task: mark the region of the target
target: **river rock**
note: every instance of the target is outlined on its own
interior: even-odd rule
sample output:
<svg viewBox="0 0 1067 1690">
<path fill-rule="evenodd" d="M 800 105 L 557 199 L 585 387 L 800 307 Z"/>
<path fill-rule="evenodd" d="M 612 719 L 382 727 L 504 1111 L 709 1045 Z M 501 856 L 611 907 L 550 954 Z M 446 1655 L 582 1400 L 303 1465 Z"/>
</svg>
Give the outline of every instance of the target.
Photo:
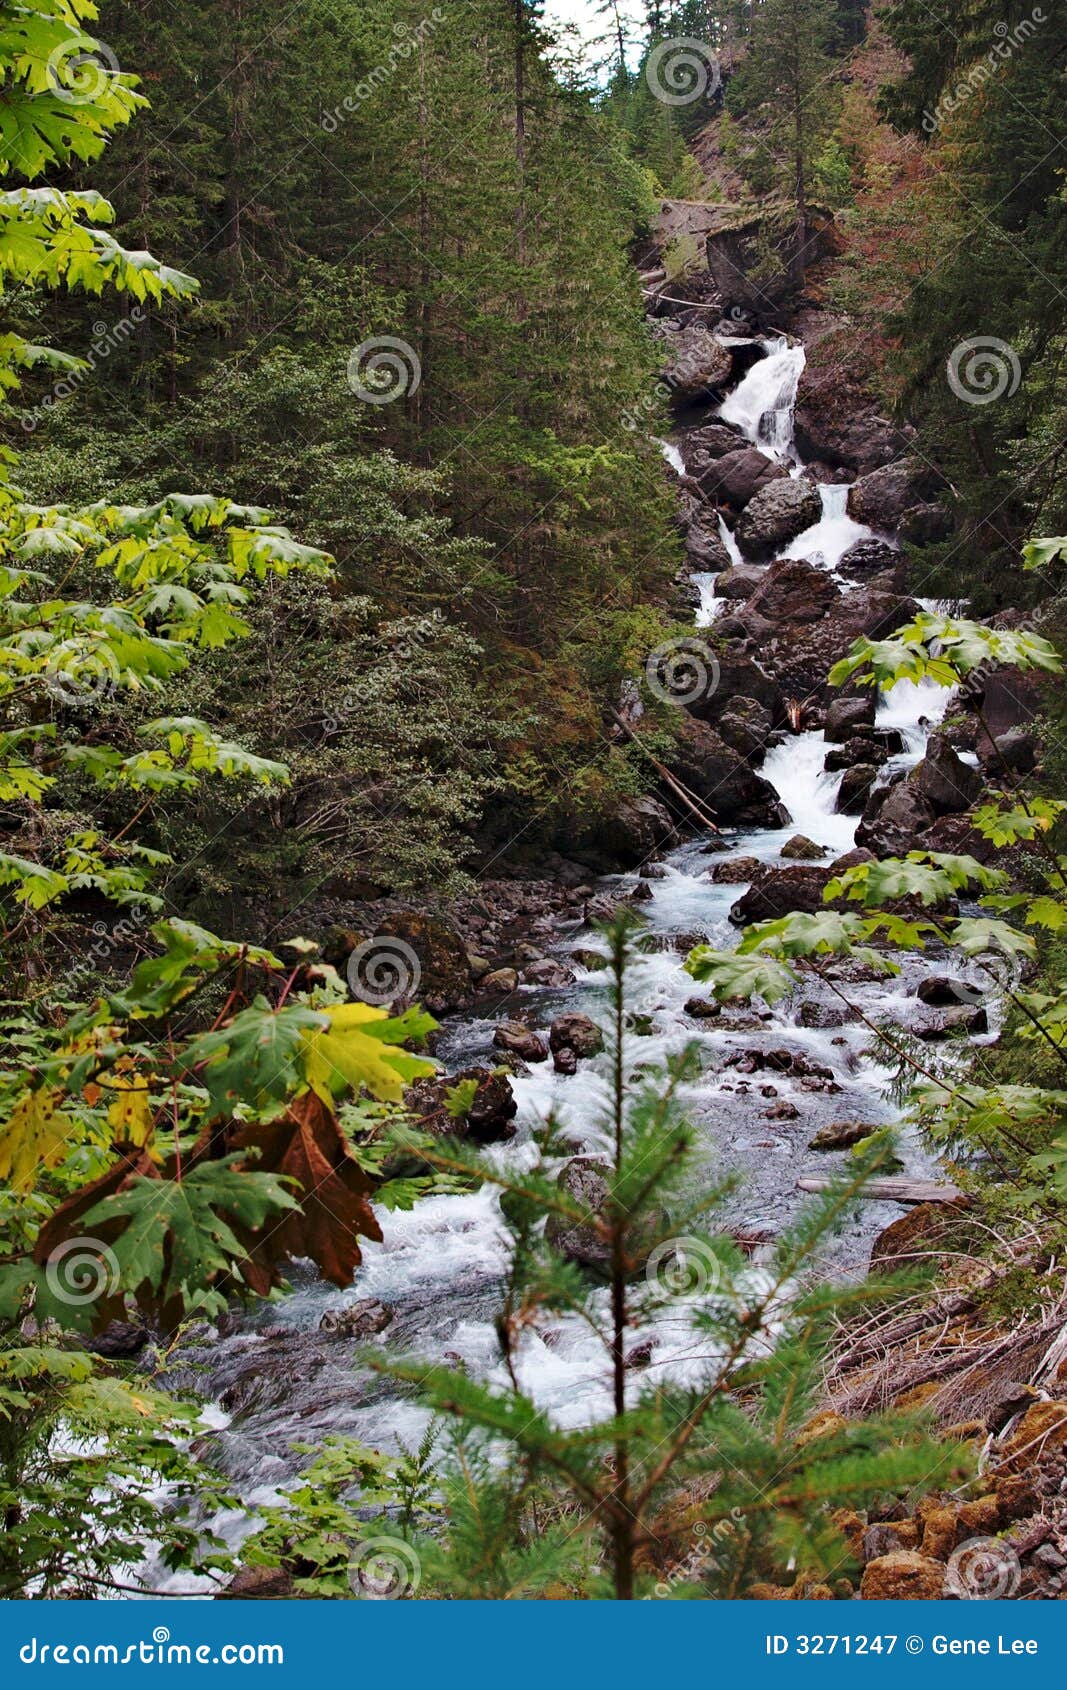
<svg viewBox="0 0 1067 1690">
<path fill-rule="evenodd" d="M 471 1003 L 473 985 L 466 947 L 458 931 L 445 921 L 411 909 L 388 911 L 378 917 L 371 936 L 337 929 L 324 947 L 324 959 L 348 973 L 353 996 L 358 999 L 365 990 L 369 1001 L 379 1003 L 383 992 L 395 990 L 394 1002 L 402 1005 L 416 1000 L 435 1015 L 450 1013 Z"/>
<path fill-rule="evenodd" d="M 672 404 L 682 407 L 711 397 L 728 383 L 733 373 L 733 359 L 730 349 L 698 323 L 693 323 L 668 336 L 668 356 L 663 378 L 671 390 Z"/>
<path fill-rule="evenodd" d="M 917 459 L 901 458 L 858 479 L 849 490 L 847 512 L 858 522 L 885 532 L 895 532 L 899 527 L 906 511 L 923 502 L 924 492 L 931 484 L 930 472 Z"/>
<path fill-rule="evenodd" d="M 873 764 L 857 763 L 845 771 L 838 791 L 835 808 L 839 814 L 862 814 L 880 770 Z"/>
<path fill-rule="evenodd" d="M 610 1247 L 592 1222 L 585 1223 L 550 1213 L 545 1230 L 546 1241 L 563 1256 L 588 1268 L 602 1271 L 610 1263 Z M 567 1161 L 557 1179 L 557 1188 L 567 1197 L 583 1208 L 595 1213 L 601 1212 L 607 1199 L 610 1168 L 605 1162 L 593 1157 L 579 1156 Z"/>
<path fill-rule="evenodd" d="M 596 836 L 596 842 L 608 850 L 619 864 L 625 867 L 635 867 L 659 847 L 671 843 L 675 836 L 675 824 L 665 806 L 654 797 L 646 796 L 619 799 L 611 819 L 602 824 Z"/>
<path fill-rule="evenodd" d="M 857 843 L 874 851 L 877 856 L 903 855 L 920 844 L 923 832 L 934 821 L 934 811 L 921 792 L 906 780 L 873 791 L 863 812 L 856 834 Z"/>
<path fill-rule="evenodd" d="M 698 475 L 711 462 L 721 458 L 730 452 L 744 448 L 748 442 L 736 427 L 721 420 L 693 429 L 686 430 L 676 441 L 689 475 Z"/>
<path fill-rule="evenodd" d="M 731 557 L 716 527 L 710 527 L 700 520 L 694 520 L 687 528 L 685 538 L 685 549 L 689 566 L 693 571 L 726 572 L 731 568 Z M 716 593 L 720 592 L 722 583 L 716 582 Z M 695 601 L 699 604 L 699 590 Z"/>
<path fill-rule="evenodd" d="M 935 814 L 957 813 L 968 809 L 980 798 L 984 785 L 983 778 L 979 771 L 961 760 L 946 737 L 938 732 L 929 736 L 925 758 L 907 775 L 908 783 L 925 799 Z"/>
<path fill-rule="evenodd" d="M 738 926 L 780 917 L 794 912 L 815 913 L 828 907 L 823 900 L 823 890 L 833 877 L 833 869 L 804 864 L 771 871 L 750 887 L 730 911 L 729 920 Z"/>
<path fill-rule="evenodd" d="M 815 1151 L 835 1151 L 848 1149 L 860 1143 L 878 1129 L 874 1124 L 862 1122 L 839 1121 L 830 1123 L 818 1130 L 810 1141 L 808 1148 Z"/>
<path fill-rule="evenodd" d="M 757 559 L 770 558 L 781 548 L 820 520 L 821 502 L 817 489 L 806 481 L 784 478 L 764 487 L 749 501 L 738 520 L 736 534 L 739 546 L 747 556 Z"/>
<path fill-rule="evenodd" d="M 867 580 L 888 570 L 895 571 L 900 562 L 900 553 L 885 541 L 873 537 L 858 540 L 843 554 L 839 565 L 840 573 L 853 580 Z"/>
<path fill-rule="evenodd" d="M 572 970 L 555 958 L 542 957 L 529 963 L 522 971 L 522 979 L 525 984 L 556 990 L 562 989 L 574 983 L 575 976 Z"/>
<path fill-rule="evenodd" d="M 575 1051 L 569 1047 L 563 1047 L 553 1052 L 553 1065 L 556 1072 L 564 1076 L 574 1076 L 578 1070 L 578 1057 Z"/>
<path fill-rule="evenodd" d="M 806 836 L 798 834 L 794 836 L 783 845 L 780 855 L 784 859 L 790 861 L 811 861 L 821 859 L 827 854 L 826 847 L 817 844 Z"/>
<path fill-rule="evenodd" d="M 858 764 L 869 764 L 880 768 L 888 759 L 892 752 L 882 739 L 871 736 L 857 734 L 841 743 L 832 745 L 824 758 L 824 767 L 827 772 L 837 772 L 848 769 Z"/>
<path fill-rule="evenodd" d="M 555 1053 L 567 1047 L 581 1057 L 593 1057 L 603 1049 L 604 1039 L 600 1028 L 586 1015 L 576 1012 L 571 1012 L 558 1017 L 552 1022 L 549 1034 L 549 1047 Z"/>
<path fill-rule="evenodd" d="M 899 1549 L 888 1555 L 880 1555 L 876 1561 L 868 1561 L 863 1570 L 863 1581 L 860 1586 L 860 1600 L 864 1602 L 937 1602 L 941 1596 L 945 1582 L 945 1570 L 940 1561 L 934 1561 L 912 1549 Z"/>
<path fill-rule="evenodd" d="M 493 1045 L 527 1062 L 539 1063 L 548 1059 L 548 1048 L 540 1035 L 520 1021 L 507 1021 L 496 1027 L 493 1037 Z"/>
<path fill-rule="evenodd" d="M 462 1070 L 451 1076 L 437 1075 L 418 1080 L 404 1090 L 404 1106 L 415 1118 L 419 1129 L 434 1136 L 468 1136 L 482 1145 L 509 1140 L 515 1135 L 514 1119 L 518 1109 L 508 1075 L 503 1071 L 477 1065 Z M 475 1084 L 472 1099 L 462 1117 L 454 1118 L 446 1107 L 446 1097 L 458 1084 L 474 1080 Z"/>
<path fill-rule="evenodd" d="M 764 778 L 755 773 L 719 733 L 706 722 L 687 718 L 671 759 L 671 766 L 688 789 L 709 808 L 717 822 L 746 827 L 775 826 L 780 812 L 780 804 L 776 792 Z"/>
<path fill-rule="evenodd" d="M 722 1014 L 721 1006 L 715 1000 L 701 997 L 690 997 L 684 1005 L 684 1011 L 688 1016 L 699 1020 L 716 1019 Z"/>
<path fill-rule="evenodd" d="M 778 461 L 770 458 L 755 446 L 743 446 L 710 463 L 698 480 L 703 497 L 712 504 L 724 504 L 739 513 L 764 489 L 773 484 L 789 483 L 788 473 Z"/>
<path fill-rule="evenodd" d="M 874 726 L 876 703 L 874 689 L 862 695 L 835 698 L 826 711 L 824 726 L 824 737 L 831 743 L 848 741 L 861 729 Z"/>
<path fill-rule="evenodd" d="M 749 884 L 766 871 L 766 865 L 756 858 L 751 856 L 731 857 L 715 866 L 710 873 L 710 879 L 714 882 L 722 884 Z"/>
<path fill-rule="evenodd" d="M 748 598 L 743 618 L 746 622 L 750 613 L 773 623 L 799 623 L 819 621 L 842 595 L 839 587 L 828 572 L 806 559 L 788 558 L 776 562 L 763 572 L 755 590 Z"/>
<path fill-rule="evenodd" d="M 770 711 L 752 698 L 734 698 L 725 712 L 720 716 L 716 725 L 720 735 L 727 744 L 746 758 L 753 758 L 764 753 L 771 741 L 773 720 Z"/>
<path fill-rule="evenodd" d="M 997 736 L 993 743 L 996 755 L 995 761 L 1008 768 L 1014 773 L 1025 774 L 1032 772 L 1038 761 L 1040 746 L 1034 734 L 1019 726 Z"/>
<path fill-rule="evenodd" d="M 745 600 L 751 597 L 760 585 L 766 572 L 762 566 L 754 565 L 732 566 L 724 572 L 715 583 L 716 597 L 731 600 Z"/>
<path fill-rule="evenodd" d="M 479 992 L 489 995 L 503 994 L 508 996 L 518 988 L 518 971 L 510 966 L 494 970 L 482 976 L 479 982 Z"/>
<path fill-rule="evenodd" d="M 374 1336 L 383 1331 L 393 1318 L 395 1310 L 376 1299 L 362 1299 L 340 1308 L 327 1310 L 320 1319 L 319 1331 L 338 1338 L 362 1339 Z"/>
<path fill-rule="evenodd" d="M 699 720 L 714 723 L 727 711 L 736 709 L 740 700 L 753 700 L 769 712 L 774 724 L 785 722 L 784 697 L 778 684 L 752 656 L 708 643 L 709 659 L 706 663 L 707 683 L 703 691 L 686 705 L 688 712 Z"/>
</svg>

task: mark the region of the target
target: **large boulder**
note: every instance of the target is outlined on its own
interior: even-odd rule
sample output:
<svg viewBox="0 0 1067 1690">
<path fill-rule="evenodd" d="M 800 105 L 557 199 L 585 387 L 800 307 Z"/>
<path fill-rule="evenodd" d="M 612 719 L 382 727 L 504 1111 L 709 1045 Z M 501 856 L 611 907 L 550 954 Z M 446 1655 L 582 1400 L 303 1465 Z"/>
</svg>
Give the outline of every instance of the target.
<svg viewBox="0 0 1067 1690">
<path fill-rule="evenodd" d="M 757 492 L 744 509 L 738 521 L 736 535 L 740 547 L 747 556 L 757 559 L 770 558 L 783 547 L 820 520 L 822 507 L 818 490 L 807 481 L 789 478 L 774 481 Z"/>
<path fill-rule="evenodd" d="M 736 426 L 720 421 L 686 431 L 678 437 L 676 443 L 681 454 L 688 473 L 696 477 L 707 468 L 709 463 L 745 446 L 745 438 Z"/>
<path fill-rule="evenodd" d="M 717 821 L 734 826 L 776 826 L 782 813 L 776 792 L 765 779 L 753 771 L 749 765 L 715 728 L 704 722 L 689 717 L 683 725 L 678 743 L 672 755 L 672 768 L 692 793 L 709 808 Z"/>
<path fill-rule="evenodd" d="M 929 736 L 925 758 L 909 773 L 908 782 L 926 801 L 936 814 L 953 814 L 969 809 L 981 797 L 984 781 L 978 770 L 962 761 L 944 734 L 934 733 Z"/>
<path fill-rule="evenodd" d="M 842 556 L 839 566 L 840 573 L 851 579 L 869 579 L 887 570 L 895 570 L 900 561 L 900 553 L 885 541 L 871 537 L 854 542 Z"/>
<path fill-rule="evenodd" d="M 760 491 L 770 485 L 788 481 L 788 473 L 781 464 L 767 456 L 755 446 L 749 445 L 732 451 L 710 463 L 698 478 L 702 496 L 712 503 L 727 505 L 736 511 L 742 511 Z"/>
<path fill-rule="evenodd" d="M 946 539 L 952 532 L 954 524 L 951 514 L 940 504 L 932 501 L 926 501 L 912 506 L 904 512 L 898 525 L 900 539 L 914 546 L 927 546 Z"/>
<path fill-rule="evenodd" d="M 397 910 L 379 916 L 372 936 L 340 932 L 324 950 L 325 959 L 343 968 L 354 998 L 376 1004 L 421 1002 L 432 1014 L 447 1014 L 470 1003 L 474 984 L 465 943 L 453 926 L 415 910 Z"/>
<path fill-rule="evenodd" d="M 764 572 L 753 593 L 748 596 L 747 610 L 774 622 L 812 622 L 820 620 L 841 596 L 840 589 L 828 573 L 809 561 L 802 559 L 781 559 Z"/>
<path fill-rule="evenodd" d="M 769 712 L 775 725 L 785 721 L 784 697 L 779 686 L 752 656 L 720 646 L 713 653 L 714 662 L 706 662 L 707 683 L 704 692 L 687 703 L 689 713 L 702 721 L 715 722 L 741 699 L 753 700 Z"/>
<path fill-rule="evenodd" d="M 770 307 L 777 305 L 797 289 L 798 232 L 795 213 L 779 204 L 766 204 L 727 219 L 719 218 L 719 226 L 708 232 L 706 244 L 707 269 L 725 310 L 742 309 L 763 321 Z M 833 213 L 822 206 L 809 206 L 807 237 L 804 246 L 804 257 L 809 267 L 834 251 L 836 243 Z"/>
<path fill-rule="evenodd" d="M 670 335 L 667 342 L 668 350 L 664 379 L 671 391 L 672 403 L 682 407 L 713 396 L 727 385 L 733 373 L 734 363 L 730 348 L 701 325 L 693 323 Z"/>
<path fill-rule="evenodd" d="M 766 571 L 762 565 L 741 565 L 727 568 L 715 583 L 716 598 L 741 601 L 751 598 L 763 581 Z"/>
<path fill-rule="evenodd" d="M 606 1238 L 602 1237 L 593 1218 L 587 1222 L 550 1213 L 545 1230 L 546 1241 L 564 1257 L 594 1271 L 605 1271 L 610 1263 L 610 1246 Z M 608 1195 L 608 1181 L 611 1171 L 607 1163 L 593 1157 L 577 1156 L 566 1162 L 557 1179 L 557 1186 L 561 1193 L 576 1206 L 598 1216 L 603 1211 Z"/>
<path fill-rule="evenodd" d="M 850 741 L 859 731 L 873 726 L 876 712 L 876 697 L 873 687 L 858 695 L 835 698 L 826 711 L 823 735 L 829 743 L 844 743 Z"/>
<path fill-rule="evenodd" d="M 701 519 L 695 519 L 687 528 L 685 536 L 685 550 L 689 566 L 695 571 L 708 571 L 713 572 L 728 571 L 731 566 L 731 558 L 717 527 L 708 527 Z M 721 588 L 718 582 L 715 591 L 720 592 Z"/>
<path fill-rule="evenodd" d="M 611 818 L 603 823 L 597 834 L 597 842 L 622 866 L 635 867 L 661 846 L 674 840 L 675 824 L 669 811 L 655 797 L 647 796 L 620 798 Z"/>
<path fill-rule="evenodd" d="M 917 459 L 902 458 L 857 479 L 849 490 L 847 511 L 856 521 L 887 532 L 893 532 L 899 527 L 906 512 L 923 501 L 930 484 L 930 473 Z"/>
<path fill-rule="evenodd" d="M 1017 774 L 1028 774 L 1035 768 L 1040 754 L 1040 745 L 1035 735 L 1018 726 L 997 736 L 992 747 L 994 755 L 989 759 L 994 766 L 1005 767 Z"/>
<path fill-rule="evenodd" d="M 753 698 L 735 697 L 719 718 L 716 727 L 723 740 L 746 759 L 753 759 L 765 752 L 772 737 L 773 721 L 770 711 Z"/>
<path fill-rule="evenodd" d="M 823 900 L 823 892 L 833 877 L 833 867 L 799 864 L 770 872 L 749 888 L 731 909 L 729 920 L 738 927 L 795 913 L 815 913 L 827 907 Z"/>
<path fill-rule="evenodd" d="M 873 764 L 856 763 L 845 771 L 838 791 L 835 808 L 840 814 L 862 814 L 880 770 Z"/>
<path fill-rule="evenodd" d="M 475 1065 L 451 1076 L 439 1075 L 416 1081 L 406 1089 L 404 1097 L 405 1106 L 421 1131 L 437 1136 L 466 1136 L 483 1145 L 512 1139 L 516 1130 L 514 1121 L 518 1108 L 507 1073 Z M 448 1108 L 449 1093 L 456 1097 L 455 1088 L 461 1083 L 470 1100 L 458 1116 Z"/>
<path fill-rule="evenodd" d="M 570 1049 L 579 1057 L 593 1057 L 603 1049 L 604 1039 L 600 1028 L 587 1016 L 578 1012 L 571 1012 L 559 1016 L 552 1022 L 549 1035 L 550 1048 L 554 1054 L 563 1049 Z"/>
<path fill-rule="evenodd" d="M 857 845 L 869 848 L 879 856 L 902 855 L 921 845 L 923 833 L 934 820 L 933 808 L 916 788 L 906 780 L 874 791 L 865 808 L 856 832 Z"/>
</svg>

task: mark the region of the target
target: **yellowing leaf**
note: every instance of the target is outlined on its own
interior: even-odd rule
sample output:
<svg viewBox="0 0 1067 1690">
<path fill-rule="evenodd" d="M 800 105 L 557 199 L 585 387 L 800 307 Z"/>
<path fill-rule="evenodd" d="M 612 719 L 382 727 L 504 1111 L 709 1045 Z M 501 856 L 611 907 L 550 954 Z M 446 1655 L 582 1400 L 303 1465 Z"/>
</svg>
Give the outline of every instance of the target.
<svg viewBox="0 0 1067 1690">
<path fill-rule="evenodd" d="M 42 1089 L 24 1094 L 17 1102 L 7 1121 L 0 1129 L 0 1180 L 8 1180 L 15 1190 L 25 1192 L 34 1188 L 39 1170 L 56 1165 L 66 1148 L 73 1120 L 56 1109 L 56 1094 Z"/>
<path fill-rule="evenodd" d="M 110 1083 L 115 1094 L 107 1112 L 108 1123 L 113 1128 L 116 1142 L 144 1147 L 153 1133 L 154 1122 L 149 1081 L 143 1076 L 130 1080 L 116 1077 Z"/>
<path fill-rule="evenodd" d="M 364 1088 L 381 1101 L 402 1102 L 404 1083 L 419 1076 L 434 1073 L 433 1062 L 413 1057 L 366 1031 L 369 1025 L 389 1020 L 386 1010 L 361 1003 L 353 1003 L 327 1011 L 328 1027 L 303 1033 L 307 1048 L 306 1079 L 313 1092 L 327 1105 L 331 1105 L 335 1096 L 347 1089 L 357 1092 Z"/>
</svg>

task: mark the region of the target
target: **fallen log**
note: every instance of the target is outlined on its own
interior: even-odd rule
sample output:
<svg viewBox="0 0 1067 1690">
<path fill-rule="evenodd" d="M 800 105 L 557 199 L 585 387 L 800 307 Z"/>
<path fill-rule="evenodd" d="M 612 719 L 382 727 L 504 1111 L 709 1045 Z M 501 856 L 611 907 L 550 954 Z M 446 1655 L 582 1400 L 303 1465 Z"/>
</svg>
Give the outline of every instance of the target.
<svg viewBox="0 0 1067 1690">
<path fill-rule="evenodd" d="M 892 1201 L 907 1205 L 927 1203 L 947 1203 L 955 1201 L 962 1196 L 961 1190 L 949 1183 L 903 1177 L 871 1178 L 858 1194 L 862 1199 Z M 838 1183 L 827 1176 L 806 1176 L 797 1180 L 797 1189 L 809 1193 L 823 1192 Z"/>
</svg>

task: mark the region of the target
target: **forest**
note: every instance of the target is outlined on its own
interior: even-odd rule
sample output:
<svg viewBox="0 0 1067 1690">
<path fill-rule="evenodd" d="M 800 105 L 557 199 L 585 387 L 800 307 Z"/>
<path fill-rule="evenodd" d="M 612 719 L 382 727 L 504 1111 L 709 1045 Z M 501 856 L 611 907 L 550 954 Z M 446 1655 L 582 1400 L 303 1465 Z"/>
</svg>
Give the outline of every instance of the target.
<svg viewBox="0 0 1067 1690">
<path fill-rule="evenodd" d="M 1067 1596 L 1067 510 L 1067 17 L 1044 0 L 353 0 L 0 0 L 0 957 L 0 1596 L 8 1600 L 1057 1600 Z"/>
</svg>

